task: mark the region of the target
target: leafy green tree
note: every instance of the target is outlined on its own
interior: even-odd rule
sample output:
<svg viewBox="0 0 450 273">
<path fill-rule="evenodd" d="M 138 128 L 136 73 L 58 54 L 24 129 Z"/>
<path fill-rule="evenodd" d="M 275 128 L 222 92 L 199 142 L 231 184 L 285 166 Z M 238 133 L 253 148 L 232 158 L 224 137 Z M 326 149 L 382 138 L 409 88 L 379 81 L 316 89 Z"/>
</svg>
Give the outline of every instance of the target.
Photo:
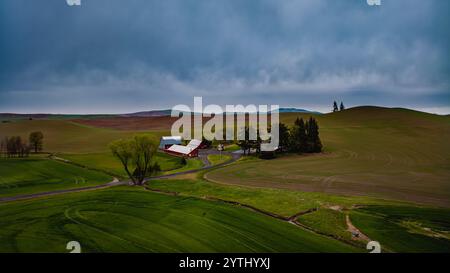
<svg viewBox="0 0 450 273">
<path fill-rule="evenodd" d="M 29 141 L 30 145 L 33 147 L 35 153 L 39 152 L 37 151 L 42 151 L 43 147 L 43 142 L 44 136 L 42 132 L 38 131 L 30 133 L 29 137 Z"/>
<path fill-rule="evenodd" d="M 153 160 L 158 146 L 147 136 L 135 136 L 131 139 L 119 140 L 112 142 L 109 146 L 114 156 L 119 159 L 123 166 L 125 171 L 134 185 L 142 185 L 147 177 L 160 171 L 160 166 Z"/>
<path fill-rule="evenodd" d="M 3 147 L 6 147 L 6 153 L 7 157 L 26 157 L 29 155 L 30 151 L 30 146 L 25 142 L 21 140 L 23 139 L 19 136 L 13 136 L 11 137 L 6 137 L 3 142 Z"/>
</svg>

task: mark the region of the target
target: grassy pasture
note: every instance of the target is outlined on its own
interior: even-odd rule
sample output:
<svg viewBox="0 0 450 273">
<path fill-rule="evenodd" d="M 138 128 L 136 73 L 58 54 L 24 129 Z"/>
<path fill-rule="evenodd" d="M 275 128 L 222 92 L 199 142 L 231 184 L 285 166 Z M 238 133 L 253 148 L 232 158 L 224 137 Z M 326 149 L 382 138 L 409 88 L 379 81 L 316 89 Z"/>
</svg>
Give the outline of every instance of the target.
<svg viewBox="0 0 450 273">
<path fill-rule="evenodd" d="M 120 177 L 128 177 L 122 165 L 118 159 L 114 157 L 111 153 L 94 153 L 92 154 L 64 154 L 59 156 L 63 158 L 71 161 L 75 163 L 83 165 L 94 169 L 103 170 L 116 175 Z M 162 153 L 157 153 L 154 160 L 160 165 L 162 171 L 164 172 L 173 170 L 178 169 L 183 167 L 183 165 L 180 158 L 179 158 Z"/>
<path fill-rule="evenodd" d="M 333 195 L 321 193 L 294 191 L 280 189 L 264 188 L 254 188 L 231 185 L 225 185 L 213 183 L 199 179 L 175 179 L 153 180 L 148 182 L 149 188 L 180 193 L 184 195 L 199 197 L 211 197 L 240 202 L 273 213 L 286 217 L 289 217 L 300 212 L 321 207 L 329 207 L 338 205 L 344 208 L 350 208 L 356 204 L 396 204 L 398 203 L 365 197 L 349 197 Z"/>
<path fill-rule="evenodd" d="M 241 208 L 218 202 L 206 201 L 194 198 L 178 197 L 152 193 L 139 188 L 128 188 L 122 187 L 92 192 L 80 192 L 31 201 L 23 201 L 0 205 L 0 242 L 0 252 L 68 252 L 65 248 L 68 241 L 79 241 L 83 252 L 354 252 L 359 250 L 327 237 L 317 235 L 285 222 Z"/>
<path fill-rule="evenodd" d="M 321 208 L 316 211 L 302 215 L 297 218 L 297 221 L 311 228 L 324 234 L 332 235 L 343 240 L 351 240 L 351 233 L 347 231 L 347 226 L 345 216 L 343 212 L 338 211 L 327 208 Z"/>
<path fill-rule="evenodd" d="M 231 156 L 229 155 L 211 154 L 207 156 L 208 161 L 212 164 L 210 165 L 216 165 L 229 161 L 231 158 Z"/>
<path fill-rule="evenodd" d="M 411 204 L 357 196 L 342 196 L 311 192 L 292 191 L 280 189 L 260 188 L 253 188 L 238 186 L 217 184 L 205 181 L 188 179 L 180 180 L 173 179 L 150 181 L 149 186 L 154 189 L 177 192 L 183 196 L 194 196 L 200 198 L 217 198 L 230 201 L 235 201 L 286 217 L 292 216 L 300 212 L 306 212 L 312 209 L 318 210 L 298 216 L 297 221 L 311 229 L 322 234 L 326 234 L 345 241 L 351 240 L 351 234 L 347 230 L 345 214 L 349 213 L 352 223 L 361 231 L 372 239 L 380 242 L 385 251 L 400 252 L 450 252 L 450 209 L 415 206 Z M 340 211 L 331 208 L 340 207 Z"/>
<path fill-rule="evenodd" d="M 450 142 L 446 141 L 450 136 L 450 118 L 401 109 L 392 109 L 369 107 L 362 107 L 335 113 L 315 116 L 319 123 L 321 136 L 326 152 L 318 155 L 290 155 L 271 160 L 255 160 L 233 165 L 216 170 L 206 175 L 209 180 L 221 183 L 327 193 L 351 195 L 365 195 L 450 207 Z M 307 115 L 289 114 L 280 115 L 283 122 L 291 124 L 297 116 L 309 117 Z"/>
<path fill-rule="evenodd" d="M 108 183 L 113 179 L 107 175 L 68 164 L 44 158 L 36 158 L 10 159 L 0 158 L 0 197 L 43 192 L 64 189 L 76 188 Z"/>
<path fill-rule="evenodd" d="M 202 168 L 203 167 L 203 163 L 200 159 L 196 158 L 189 158 L 191 159 L 186 159 L 186 165 L 185 165 L 180 168 L 163 172 L 163 174 L 172 174 L 180 172 L 188 171 Z"/>
<path fill-rule="evenodd" d="M 370 206 L 351 211 L 351 220 L 359 229 L 373 240 L 378 240 L 383 248 L 400 252 L 450 252 L 450 210 L 446 209 L 441 209 L 399 206 Z"/>
</svg>

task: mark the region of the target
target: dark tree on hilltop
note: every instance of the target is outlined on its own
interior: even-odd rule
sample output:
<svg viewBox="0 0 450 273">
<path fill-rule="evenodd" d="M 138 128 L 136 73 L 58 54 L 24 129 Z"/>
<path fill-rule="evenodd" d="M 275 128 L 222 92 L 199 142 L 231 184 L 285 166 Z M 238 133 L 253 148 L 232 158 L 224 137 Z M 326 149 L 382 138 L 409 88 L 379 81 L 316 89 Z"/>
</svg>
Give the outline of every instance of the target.
<svg viewBox="0 0 450 273">
<path fill-rule="evenodd" d="M 33 148 L 35 153 L 39 152 L 37 151 L 42 151 L 43 147 L 43 139 L 44 137 L 42 132 L 38 131 L 36 132 L 32 132 L 29 136 L 29 140 L 30 144 Z"/>
<path fill-rule="evenodd" d="M 340 107 L 340 111 L 341 111 L 345 110 L 345 106 L 344 106 L 343 102 L 341 102 Z"/>
<path fill-rule="evenodd" d="M 333 112 L 335 112 L 339 111 L 339 109 L 336 101 L 334 101 L 333 106 Z"/>
</svg>

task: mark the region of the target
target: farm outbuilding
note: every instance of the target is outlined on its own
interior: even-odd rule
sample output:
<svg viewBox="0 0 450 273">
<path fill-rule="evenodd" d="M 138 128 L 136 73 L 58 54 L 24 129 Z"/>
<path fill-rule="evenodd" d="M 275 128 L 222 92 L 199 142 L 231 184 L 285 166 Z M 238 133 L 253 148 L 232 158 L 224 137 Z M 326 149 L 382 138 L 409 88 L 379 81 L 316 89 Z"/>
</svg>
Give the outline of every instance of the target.
<svg viewBox="0 0 450 273">
<path fill-rule="evenodd" d="M 202 141 L 194 139 L 193 138 L 186 146 L 175 144 L 166 149 L 164 149 L 165 152 L 172 155 L 183 157 L 197 157 L 198 155 L 198 151 L 201 147 Z"/>
<path fill-rule="evenodd" d="M 169 148 L 170 146 L 178 144 L 178 145 L 182 143 L 182 139 L 181 136 L 163 136 L 160 141 L 159 148 L 160 149 L 164 149 L 162 150 Z"/>
</svg>

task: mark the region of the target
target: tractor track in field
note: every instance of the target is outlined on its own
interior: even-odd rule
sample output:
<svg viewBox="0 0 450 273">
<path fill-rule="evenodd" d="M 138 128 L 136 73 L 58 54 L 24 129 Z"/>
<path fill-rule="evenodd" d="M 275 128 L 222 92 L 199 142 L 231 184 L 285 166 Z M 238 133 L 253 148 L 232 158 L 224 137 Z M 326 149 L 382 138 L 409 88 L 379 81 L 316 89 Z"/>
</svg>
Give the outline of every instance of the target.
<svg viewBox="0 0 450 273">
<path fill-rule="evenodd" d="M 114 180 L 108 183 L 99 185 L 83 187 L 79 188 L 67 189 L 58 190 L 45 192 L 30 194 L 26 194 L 7 197 L 1 197 L 0 199 L 0 203 L 13 202 L 11 201 L 27 200 L 32 199 L 49 196 L 57 195 L 61 194 L 79 192 L 88 191 L 107 188 L 115 186 L 124 185 L 128 183 L 128 182 L 123 181 L 119 181 L 116 177 Z"/>
<path fill-rule="evenodd" d="M 105 184 L 103 184 L 78 188 L 57 190 L 38 193 L 26 194 L 4 197 L 0 197 L 0 203 L 4 203 L 23 200 L 27 200 L 50 196 L 58 195 L 68 193 L 72 193 L 102 189 L 117 186 L 130 184 L 130 181 L 121 181 L 114 177 L 114 180 Z M 189 170 L 181 172 L 170 174 L 157 176 L 146 179 L 145 182 L 152 180 L 170 178 L 174 177 L 198 172 L 214 168 L 222 167 L 232 163 L 236 161 L 240 158 L 240 154 L 230 153 L 232 157 L 231 159 L 225 162 L 215 165 L 208 164 L 198 169 Z M 51 159 L 63 162 L 67 164 L 73 164 L 73 162 L 66 160 L 62 158 L 52 158 Z M 206 158 L 209 153 L 205 153 L 201 155 L 202 157 L 202 161 Z"/>
<path fill-rule="evenodd" d="M 148 185 L 144 185 L 144 189 L 152 192 L 166 195 L 188 197 L 199 198 L 199 199 L 212 201 L 221 202 L 235 206 L 242 207 L 253 211 L 257 213 L 283 221 L 287 222 L 310 232 L 333 239 L 354 247 L 361 248 L 361 246 L 357 240 L 347 240 L 340 237 L 334 235 L 321 232 L 299 222 L 297 218 L 303 215 L 316 212 L 319 208 L 313 208 L 303 211 L 301 211 L 293 215 L 288 217 L 277 214 L 260 209 L 251 205 L 235 201 L 228 200 L 210 196 L 205 196 L 201 197 L 183 194 L 178 192 L 158 189 L 151 189 Z M 352 225 L 353 228 L 359 232 L 357 228 Z"/>
</svg>

